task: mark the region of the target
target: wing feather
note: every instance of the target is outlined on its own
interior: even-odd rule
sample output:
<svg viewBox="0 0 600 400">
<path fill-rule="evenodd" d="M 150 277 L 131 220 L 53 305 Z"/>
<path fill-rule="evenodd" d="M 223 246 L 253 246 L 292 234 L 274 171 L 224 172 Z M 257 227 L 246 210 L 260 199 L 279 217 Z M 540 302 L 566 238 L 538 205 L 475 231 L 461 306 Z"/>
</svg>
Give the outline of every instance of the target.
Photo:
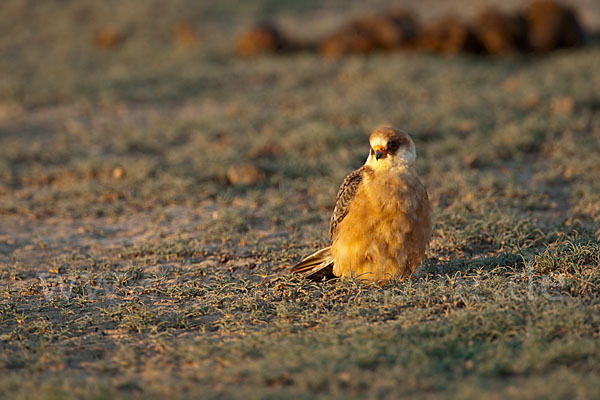
<svg viewBox="0 0 600 400">
<path fill-rule="evenodd" d="M 333 278 L 333 257 L 331 251 L 331 247 L 326 247 L 307 257 L 293 267 L 292 266 L 291 272 L 303 275 L 304 277 L 316 280 L 320 280 L 323 278 Z"/>
<path fill-rule="evenodd" d="M 329 232 L 329 238 L 333 240 L 337 227 L 347 214 L 351 203 L 366 172 L 369 172 L 369 167 L 363 165 L 362 167 L 354 171 L 347 176 L 342 183 L 338 192 L 333 213 L 331 217 Z"/>
</svg>

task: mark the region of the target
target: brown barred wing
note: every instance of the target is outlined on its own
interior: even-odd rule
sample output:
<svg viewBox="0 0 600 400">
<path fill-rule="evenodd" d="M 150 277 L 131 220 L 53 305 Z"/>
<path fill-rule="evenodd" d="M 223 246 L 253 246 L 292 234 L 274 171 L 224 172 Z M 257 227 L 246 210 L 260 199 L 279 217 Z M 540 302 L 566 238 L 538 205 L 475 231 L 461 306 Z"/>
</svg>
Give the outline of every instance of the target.
<svg viewBox="0 0 600 400">
<path fill-rule="evenodd" d="M 368 167 L 364 166 L 349 174 L 344 180 L 341 185 L 337 195 L 334 210 L 331 218 L 329 232 L 329 238 L 332 240 L 339 224 L 347 214 L 349 209 L 350 204 L 354 197 L 362 180 L 364 175 L 367 171 Z"/>
</svg>

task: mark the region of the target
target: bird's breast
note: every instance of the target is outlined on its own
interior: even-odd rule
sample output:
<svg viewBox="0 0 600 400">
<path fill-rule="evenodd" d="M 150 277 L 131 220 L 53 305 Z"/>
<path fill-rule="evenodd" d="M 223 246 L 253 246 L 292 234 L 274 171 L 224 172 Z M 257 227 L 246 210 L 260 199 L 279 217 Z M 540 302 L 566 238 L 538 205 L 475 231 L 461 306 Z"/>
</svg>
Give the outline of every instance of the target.
<svg viewBox="0 0 600 400">
<path fill-rule="evenodd" d="M 350 205 L 348 214 L 340 224 L 332 244 L 332 251 L 334 258 L 334 275 L 343 276 L 366 274 L 365 279 L 383 279 L 390 276 L 408 276 L 422 259 L 430 230 L 429 204 L 425 190 L 416 174 L 382 174 L 374 173 L 364 179 Z"/>
<path fill-rule="evenodd" d="M 418 177 L 405 174 L 382 173 L 374 175 L 366 181 L 364 186 L 365 196 L 369 203 L 369 207 L 373 213 L 378 214 L 378 217 L 388 224 L 392 223 L 404 214 L 411 213 L 418 200 L 416 195 L 418 191 L 417 184 L 420 184 Z"/>
</svg>

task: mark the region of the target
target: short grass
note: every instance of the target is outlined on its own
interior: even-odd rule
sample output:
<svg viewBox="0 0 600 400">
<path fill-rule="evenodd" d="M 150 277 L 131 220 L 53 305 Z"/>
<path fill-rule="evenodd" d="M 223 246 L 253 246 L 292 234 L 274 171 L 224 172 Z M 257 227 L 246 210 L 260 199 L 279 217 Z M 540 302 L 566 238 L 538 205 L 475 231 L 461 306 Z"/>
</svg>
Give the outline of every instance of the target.
<svg viewBox="0 0 600 400">
<path fill-rule="evenodd" d="M 395 54 L 324 61 L 310 54 L 241 60 L 231 56 L 230 41 L 241 23 L 258 14 L 281 14 L 299 26 L 309 20 L 311 5 L 263 1 L 251 6 L 225 2 L 219 7 L 184 1 L 162 10 L 159 2 L 45 2 L 32 8 L 16 0 L 2 4 L 0 55 L 0 392 L 4 398 L 178 398 L 201 397 L 244 398 L 450 398 L 594 398 L 600 396 L 600 180 L 600 49 L 596 46 L 538 57 L 498 59 Z M 349 280 L 317 283 L 288 276 L 288 266 L 326 242 L 327 225 L 338 184 L 367 157 L 367 132 L 385 123 L 410 131 L 418 148 L 417 168 L 427 186 L 435 211 L 434 237 L 424 267 L 408 280 L 376 286 Z M 267 172 L 267 181 L 251 186 L 228 186 L 226 168 L 240 162 L 252 162 Z M 99 50 L 90 45 L 94 30 L 111 24 L 126 33 L 125 44 L 114 50 Z M 173 25 L 187 18 L 199 33 L 198 46 L 185 49 L 173 44 Z M 347 3 L 330 2 L 322 13 L 332 15 Z M 116 167 L 126 172 L 122 178 L 113 174 Z"/>
</svg>

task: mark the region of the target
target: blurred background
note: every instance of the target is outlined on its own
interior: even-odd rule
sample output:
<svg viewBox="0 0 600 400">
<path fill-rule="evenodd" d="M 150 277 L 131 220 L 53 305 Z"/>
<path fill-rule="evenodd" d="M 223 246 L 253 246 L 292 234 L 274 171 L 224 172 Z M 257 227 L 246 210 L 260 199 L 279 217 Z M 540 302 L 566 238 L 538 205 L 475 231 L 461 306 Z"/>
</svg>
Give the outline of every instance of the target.
<svg viewBox="0 0 600 400">
<path fill-rule="evenodd" d="M 178 0 L 167 3 L 151 0 L 137 3 L 113 1 L 49 1 L 41 3 L 22 0 L 5 0 L 2 5 L 0 49 L 2 76 L 0 83 L 0 93 L 4 99 L 17 99 L 25 104 L 38 104 L 64 101 L 78 96 L 89 98 L 155 99 L 169 97 L 183 99 L 204 86 L 195 77 L 211 79 L 202 69 L 204 65 L 217 65 L 235 54 L 235 39 L 257 21 L 275 21 L 287 34 L 304 42 L 316 42 L 334 33 L 350 20 L 382 12 L 404 10 L 414 14 L 424 25 L 432 25 L 443 16 L 454 15 L 466 22 L 475 22 L 477 16 L 491 7 L 507 13 L 516 13 L 525 9 L 529 2 L 511 0 L 499 2 L 483 0 L 449 2 L 429 0 L 416 2 L 358 1 L 226 1 L 215 3 Z M 600 5 L 594 0 L 561 1 L 574 10 L 581 25 L 591 33 L 600 27 Z M 187 84 L 186 90 L 178 90 Z"/>
</svg>

